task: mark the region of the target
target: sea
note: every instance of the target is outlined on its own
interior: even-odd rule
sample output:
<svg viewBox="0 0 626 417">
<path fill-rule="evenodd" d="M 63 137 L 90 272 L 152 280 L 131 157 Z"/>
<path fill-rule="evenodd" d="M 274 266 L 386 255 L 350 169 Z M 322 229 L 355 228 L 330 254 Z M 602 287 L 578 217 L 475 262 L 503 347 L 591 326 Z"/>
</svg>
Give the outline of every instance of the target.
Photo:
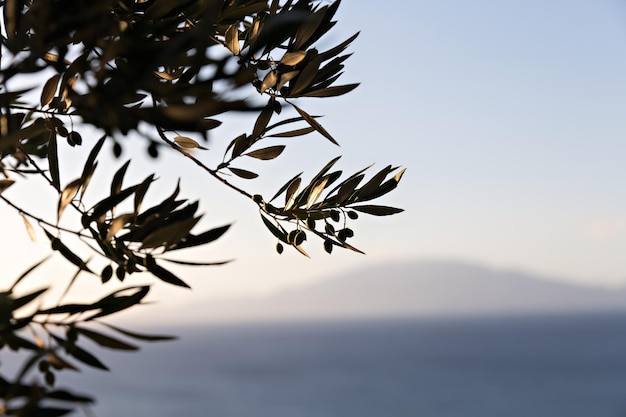
<svg viewBox="0 0 626 417">
<path fill-rule="evenodd" d="M 88 371 L 58 375 L 59 386 L 68 385 L 98 398 L 96 405 L 77 412 L 74 416 L 116 417 L 121 416 L 146 417 L 162 416 L 209 417 L 611 417 L 626 417 L 626 314 L 600 314 L 423 318 L 215 325 L 159 329 L 180 336 L 175 342 L 142 343 L 141 352 L 134 353 L 94 351 L 111 368 L 110 372 Z"/>
</svg>

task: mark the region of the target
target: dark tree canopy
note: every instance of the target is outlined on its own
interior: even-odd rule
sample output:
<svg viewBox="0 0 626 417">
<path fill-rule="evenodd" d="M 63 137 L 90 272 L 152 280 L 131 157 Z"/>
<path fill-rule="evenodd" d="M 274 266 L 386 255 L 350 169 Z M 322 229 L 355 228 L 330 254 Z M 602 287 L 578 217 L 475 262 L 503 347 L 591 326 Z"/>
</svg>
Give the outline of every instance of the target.
<svg viewBox="0 0 626 417">
<path fill-rule="evenodd" d="M 0 201 L 21 216 L 31 238 L 38 227 L 50 242 L 52 253 L 77 268 L 66 290 L 83 274 L 95 275 L 104 283 L 112 279 L 123 281 L 131 274 L 143 274 L 176 286 L 187 287 L 187 283 L 167 268 L 169 264 L 213 265 L 217 263 L 181 261 L 176 256 L 179 250 L 206 245 L 220 238 L 229 228 L 228 224 L 197 232 L 199 202 L 183 198 L 179 187 L 157 204 L 145 208 L 143 199 L 158 180 L 153 173 L 143 178 L 126 178 L 130 159 L 111 173 L 110 190 L 87 190 L 94 176 L 108 174 L 97 167 L 102 148 L 111 148 L 118 158 L 129 140 L 144 142 L 147 158 L 157 158 L 161 152 L 179 152 L 184 162 L 197 165 L 210 177 L 257 205 L 264 225 L 276 239 L 277 253 L 291 247 L 306 256 L 305 245 L 316 239 L 329 254 L 336 248 L 360 251 L 349 243 L 354 234 L 351 226 L 360 213 L 381 216 L 399 213 L 401 209 L 371 203 L 397 187 L 404 171 L 390 165 L 368 176 L 366 169 L 346 175 L 334 168 L 339 158 L 333 159 L 307 180 L 300 173 L 287 181 L 272 195 L 262 195 L 245 187 L 246 180 L 259 176 L 246 168 L 246 159 L 271 160 L 279 157 L 286 147 L 275 142 L 315 133 L 335 144 L 339 143 L 299 102 L 304 98 L 329 98 L 351 92 L 358 84 L 339 84 L 350 45 L 357 35 L 326 49 L 318 50 L 319 41 L 336 23 L 333 18 L 341 1 L 243 0 L 3 0 L 0 5 L 3 18 L 0 57 Z M 150 290 L 148 285 L 126 287 L 80 304 L 62 303 L 43 308 L 38 300 L 48 289 L 17 295 L 18 284 L 45 261 L 39 261 L 0 293 L 0 348 L 29 352 L 16 378 L 0 375 L 1 414 L 25 416 L 60 416 L 69 413 L 76 404 L 92 402 L 90 397 L 55 388 L 56 372 L 75 368 L 80 364 L 102 369 L 108 368 L 80 344 L 85 339 L 110 349 L 137 350 L 132 341 L 164 340 L 168 337 L 143 335 L 103 323 L 102 318 L 140 304 Z M 58 196 L 57 212 L 42 217 L 12 197 L 24 191 L 29 178 L 43 179 Z M 250 115 L 250 129 L 233 138 L 219 137 L 220 114 L 239 112 Z M 62 159 L 61 147 L 83 147 L 85 151 L 79 178 L 63 178 L 63 167 L 77 162 Z M 204 160 L 208 135 L 228 142 L 220 163 L 212 167 Z"/>
</svg>

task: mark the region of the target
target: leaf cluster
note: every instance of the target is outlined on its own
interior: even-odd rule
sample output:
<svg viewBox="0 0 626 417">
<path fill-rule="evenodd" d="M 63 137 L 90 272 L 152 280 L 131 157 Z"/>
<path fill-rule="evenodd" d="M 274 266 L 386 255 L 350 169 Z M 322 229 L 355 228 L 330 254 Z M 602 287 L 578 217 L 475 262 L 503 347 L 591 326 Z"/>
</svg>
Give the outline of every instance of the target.
<svg viewBox="0 0 626 417">
<path fill-rule="evenodd" d="M 203 247 L 217 240 L 231 227 L 227 225 L 196 231 L 203 216 L 198 199 L 182 198 L 180 186 L 148 208 L 145 196 L 157 187 L 155 174 L 129 179 L 130 159 L 114 168 L 108 189 L 93 190 L 92 179 L 102 171 L 101 153 L 107 146 L 120 159 L 130 138 L 145 141 L 147 154 L 154 159 L 165 151 L 177 152 L 189 163 L 258 206 L 262 222 L 277 240 L 276 249 L 281 254 L 287 245 L 308 256 L 303 244 L 311 237 L 319 238 L 328 254 L 336 247 L 362 252 L 350 243 L 354 235 L 353 225 L 360 213 L 383 216 L 399 213 L 401 209 L 372 203 L 396 188 L 405 170 L 389 165 L 366 179 L 367 168 L 345 177 L 335 166 L 339 158 L 334 158 L 307 182 L 301 173 L 288 180 L 270 199 L 248 188 L 259 175 L 254 161 L 271 161 L 284 155 L 289 140 L 315 133 L 338 146 L 338 141 L 320 122 L 321 116 L 308 113 L 299 101 L 311 98 L 324 99 L 345 94 L 357 87 L 357 83 L 338 84 L 356 34 L 326 49 L 320 41 L 335 25 L 334 17 L 341 1 L 276 0 L 102 0 L 94 3 L 76 0 L 2 0 L 0 4 L 2 19 L 0 44 L 0 200 L 20 215 L 32 240 L 36 239 L 38 225 L 56 254 L 76 269 L 66 292 L 81 275 L 97 276 L 104 285 L 115 278 L 128 285 L 128 276 L 140 273 L 174 286 L 190 287 L 168 264 L 195 266 L 219 265 L 226 262 L 186 261 L 173 256 L 186 248 Z M 140 304 L 150 289 L 145 285 L 134 285 L 88 302 L 43 308 L 32 306 L 47 291 L 43 290 L 16 298 L 12 288 L 0 296 L 0 348 L 31 350 L 33 356 L 16 382 L 0 379 L 0 390 L 7 405 L 21 396 L 23 408 L 4 407 L 7 415 L 64 415 L 66 410 L 41 406 L 49 399 L 81 403 L 88 398 L 53 389 L 55 370 L 75 369 L 74 361 L 98 368 L 106 367 L 78 342 L 85 340 L 113 349 L 132 350 L 136 347 L 118 336 L 142 339 L 139 335 L 110 326 L 107 334 L 83 325 Z M 14 193 L 33 176 L 47 183 L 57 196 L 56 212 L 43 217 L 14 202 Z M 244 111 L 253 122 L 223 146 L 224 152 L 219 163 L 211 167 L 203 158 L 221 123 L 220 114 Z M 65 160 L 67 148 L 84 149 L 86 156 L 79 178 L 64 179 L 66 165 L 76 165 L 79 159 Z M 24 383 L 23 377 L 37 365 L 46 386 Z M 30 315 L 19 316 L 14 313 L 25 306 L 31 308 Z M 18 334 L 27 329 L 34 335 L 32 340 Z"/>
<path fill-rule="evenodd" d="M 149 286 L 128 287 L 111 293 L 93 302 L 80 304 L 62 303 L 50 308 L 42 308 L 43 297 L 49 288 L 40 289 L 17 297 L 14 287 L 44 261 L 41 261 L 18 278 L 10 288 L 0 293 L 0 348 L 28 354 L 27 358 L 12 381 L 0 374 L 0 398 L 4 401 L 1 414 L 20 416 L 62 416 L 71 413 L 75 405 L 90 404 L 94 401 L 90 396 L 74 393 L 66 389 L 56 387 L 56 374 L 63 370 L 78 371 L 80 365 L 108 371 L 108 367 L 84 346 L 84 341 L 105 348 L 123 351 L 136 351 L 139 347 L 128 339 L 139 341 L 151 341 L 172 340 L 170 336 L 140 334 L 103 323 L 100 319 L 140 304 L 149 292 Z M 98 323 L 109 331 L 95 330 L 91 323 Z"/>
</svg>

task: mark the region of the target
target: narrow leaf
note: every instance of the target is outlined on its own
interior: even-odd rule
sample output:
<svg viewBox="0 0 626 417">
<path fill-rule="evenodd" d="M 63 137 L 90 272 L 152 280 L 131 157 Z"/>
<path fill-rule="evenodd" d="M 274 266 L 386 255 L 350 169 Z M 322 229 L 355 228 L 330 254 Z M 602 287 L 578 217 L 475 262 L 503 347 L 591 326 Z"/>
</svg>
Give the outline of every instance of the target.
<svg viewBox="0 0 626 417">
<path fill-rule="evenodd" d="M 338 55 L 344 51 L 358 36 L 360 32 L 358 32 L 352 36 L 345 41 L 327 51 L 320 53 L 319 55 L 323 61 L 330 59 Z"/>
<path fill-rule="evenodd" d="M 306 57 L 307 53 L 306 51 L 297 51 L 295 52 L 289 52 L 283 55 L 279 63 L 288 66 L 295 66 L 301 62 Z"/>
<path fill-rule="evenodd" d="M 295 196 L 300 186 L 301 182 L 301 177 L 297 177 L 290 183 L 285 196 L 285 205 L 283 209 L 288 210 L 294 206 L 295 200 Z"/>
<path fill-rule="evenodd" d="M 283 144 L 278 146 L 274 146 L 261 149 L 249 152 L 244 155 L 246 155 L 258 159 L 265 160 L 269 160 L 277 158 L 280 154 L 284 151 L 285 147 Z"/>
<path fill-rule="evenodd" d="M 106 239 L 109 242 L 119 231 L 123 229 L 125 225 L 129 223 L 136 217 L 135 213 L 129 213 L 120 215 L 111 221 L 107 232 Z"/>
<path fill-rule="evenodd" d="M 305 127 L 307 128 L 303 128 L 285 132 L 269 135 L 268 137 L 282 138 L 302 136 L 312 132 L 316 130 L 315 128 L 311 127 Z"/>
<path fill-rule="evenodd" d="M 307 200 L 306 209 L 309 209 L 318 199 L 321 194 L 325 188 L 329 180 L 329 176 L 325 176 L 317 182 L 315 186 L 313 186 Z"/>
<path fill-rule="evenodd" d="M 34 300 L 47 291 L 48 288 L 42 288 L 44 289 L 37 290 L 31 293 L 21 297 L 14 299 L 10 305 L 11 309 L 14 311 L 26 305 Z"/>
<path fill-rule="evenodd" d="M 267 90 L 276 86 L 278 80 L 278 76 L 276 71 L 272 70 L 273 71 L 268 72 L 264 78 L 261 85 L 260 89 L 261 93 Z"/>
<path fill-rule="evenodd" d="M 143 200 L 148 189 L 151 184 L 154 180 L 154 174 L 151 174 L 140 184 L 135 193 L 134 206 L 135 214 L 139 214 Z"/>
<path fill-rule="evenodd" d="M 104 325 L 115 331 L 134 339 L 151 342 L 152 341 L 165 341 L 178 339 L 174 336 L 156 335 L 147 335 L 134 332 L 114 326 L 110 324 L 100 322 L 100 324 Z"/>
<path fill-rule="evenodd" d="M 130 163 L 130 159 L 123 164 L 123 166 L 118 169 L 114 175 L 111 185 L 111 196 L 119 194 L 122 188 L 123 180 L 127 171 L 128 167 Z"/>
<path fill-rule="evenodd" d="M 355 84 L 344 85 L 340 86 L 336 86 L 320 89 L 305 92 L 302 96 L 309 97 L 333 97 L 342 95 L 347 93 L 355 89 L 359 84 L 355 82 Z"/>
<path fill-rule="evenodd" d="M 49 169 L 52 183 L 56 190 L 60 190 L 60 178 L 59 171 L 58 154 L 56 132 L 50 132 L 49 136 L 48 149 L 48 157 Z"/>
<path fill-rule="evenodd" d="M 227 264 L 233 261 L 231 260 L 211 262 L 197 262 L 189 261 L 177 260 L 166 258 L 159 258 L 164 261 L 169 262 L 176 264 L 190 266 L 219 266 Z"/>
<path fill-rule="evenodd" d="M 180 136 L 176 136 L 174 139 L 175 143 L 181 147 L 187 149 L 192 149 L 196 148 L 205 150 L 208 148 L 203 147 L 196 141 L 195 140 L 188 137 Z"/>
<path fill-rule="evenodd" d="M 382 183 L 386 177 L 392 170 L 392 166 L 388 164 L 388 166 L 384 168 L 376 174 L 364 185 L 358 190 L 358 197 L 359 199 L 363 198 L 367 198 L 371 193 L 375 192 Z"/>
<path fill-rule="evenodd" d="M 57 90 L 58 84 L 60 80 L 60 74 L 56 73 L 49 79 L 47 80 L 43 87 L 41 96 L 40 101 L 42 107 L 47 105 L 51 103 L 54 97 Z"/>
<path fill-rule="evenodd" d="M 16 285 L 20 282 L 34 270 L 46 261 L 51 255 L 49 255 L 44 258 L 29 268 L 19 276 L 9 289 L 9 291 L 13 291 Z"/>
<path fill-rule="evenodd" d="M 22 214 L 21 216 L 23 220 L 25 226 L 30 239 L 34 242 L 36 241 L 36 235 L 34 229 L 31 224 L 28 220 L 26 216 Z"/>
<path fill-rule="evenodd" d="M 59 199 L 57 213 L 57 222 L 60 221 L 61 216 L 68 204 L 70 204 L 75 197 L 83 182 L 82 177 L 69 183 L 63 190 Z"/>
<path fill-rule="evenodd" d="M 284 73 L 281 73 L 279 80 L 276 86 L 276 90 L 278 91 L 282 89 L 286 84 L 300 74 L 300 70 L 295 70 L 297 71 L 292 71 Z"/>
<path fill-rule="evenodd" d="M 272 234 L 280 240 L 284 242 L 284 243 L 291 244 L 289 243 L 287 238 L 287 234 L 284 230 L 280 229 L 268 219 L 263 215 L 261 213 L 261 217 L 265 225 Z"/>
<path fill-rule="evenodd" d="M 201 217 L 191 217 L 164 226 L 159 228 L 145 237 L 142 241 L 141 249 L 154 248 L 162 246 L 166 249 L 176 244 L 189 234 L 190 230 L 197 224 Z"/>
<path fill-rule="evenodd" d="M 255 140 L 261 136 L 265 130 L 270 120 L 274 110 L 272 103 L 272 99 L 265 108 L 261 112 L 258 117 L 256 121 L 253 129 L 252 136 L 253 140 Z"/>
<path fill-rule="evenodd" d="M 234 174 L 242 178 L 247 179 L 253 179 L 258 177 L 258 174 L 257 174 L 253 172 L 237 168 L 232 167 L 228 167 L 229 170 Z"/>
<path fill-rule="evenodd" d="M 298 96 L 302 92 L 306 90 L 315 80 L 318 73 L 321 62 L 320 58 L 316 58 L 311 61 L 303 68 L 295 81 L 289 95 Z"/>
<path fill-rule="evenodd" d="M 363 180 L 365 174 L 360 174 L 345 181 L 339 188 L 337 192 L 336 201 L 337 199 L 337 204 L 341 205 L 347 201 L 348 201 L 350 197 L 354 192 L 359 183 Z"/>
<path fill-rule="evenodd" d="M 98 303 L 82 306 L 81 312 L 93 309 L 100 309 L 100 312 L 85 319 L 82 321 L 89 321 L 101 317 L 107 316 L 129 308 L 140 303 L 143 298 L 149 293 L 149 286 L 142 286 L 140 287 L 133 287 L 120 289 L 110 294 L 97 302 Z M 129 295 L 118 295 L 121 293 L 134 290 L 134 292 Z"/>
<path fill-rule="evenodd" d="M 102 147 L 107 137 L 106 135 L 101 137 L 91 150 L 83 169 L 82 173 L 81 178 L 86 179 L 90 172 L 92 172 L 97 156 L 102 148 Z"/>
<path fill-rule="evenodd" d="M 292 105 L 296 110 L 307 122 L 312 127 L 325 137 L 335 145 L 339 145 L 338 143 L 323 127 L 311 116 L 295 105 L 293 103 Z"/>
<path fill-rule="evenodd" d="M 79 327 L 75 327 L 76 331 L 80 334 L 85 336 L 100 345 L 109 348 L 117 350 L 135 351 L 139 349 L 135 346 L 120 340 L 104 334 L 91 330 L 84 328 Z"/>
<path fill-rule="evenodd" d="M 155 263 L 147 265 L 148 270 L 154 275 L 161 280 L 167 283 L 182 287 L 189 288 L 191 287 L 171 272 L 158 265 Z"/>
<path fill-rule="evenodd" d="M 46 230 L 44 230 L 47 236 L 50 240 L 52 244 L 53 249 L 59 251 L 63 257 L 64 257 L 73 264 L 77 266 L 82 270 L 89 272 L 93 272 L 87 267 L 87 264 L 77 255 L 68 248 L 62 241 L 51 234 Z"/>
<path fill-rule="evenodd" d="M 15 181 L 10 179 L 0 179 L 0 194 L 1 194 L 7 189 L 15 183 Z"/>
<path fill-rule="evenodd" d="M 233 55 L 238 55 L 240 51 L 239 38 L 238 24 L 236 23 L 230 26 L 227 30 L 225 34 L 225 41 L 227 47 Z"/>
<path fill-rule="evenodd" d="M 58 343 L 66 348 L 67 353 L 76 359 L 86 364 L 95 368 L 108 371 L 110 369 L 104 365 L 100 360 L 90 353 L 85 350 L 74 344 L 70 344 L 66 341 L 56 335 L 52 335 L 57 342 Z"/>
<path fill-rule="evenodd" d="M 119 194 L 113 195 L 106 198 L 102 200 L 95 205 L 91 214 L 87 220 L 91 221 L 98 218 L 103 215 L 108 211 L 112 210 L 118 204 L 127 198 L 135 192 L 139 186 L 135 185 L 125 189 L 119 192 Z"/>
<path fill-rule="evenodd" d="M 192 235 L 190 234 L 183 239 L 180 243 L 178 243 L 174 249 L 180 249 L 202 245 L 212 242 L 220 238 L 230 227 L 230 225 L 227 225 L 215 228 L 202 233 L 198 235 Z"/>
<path fill-rule="evenodd" d="M 290 186 L 292 182 L 296 180 L 296 178 L 300 177 L 302 173 L 299 173 L 283 185 L 277 192 L 270 200 L 269 202 L 273 201 L 274 200 L 281 194 Z"/>
<path fill-rule="evenodd" d="M 396 214 L 404 211 L 403 209 L 392 207 L 387 206 L 371 205 L 361 205 L 359 206 L 351 206 L 350 208 L 354 210 L 368 214 L 379 216 L 383 216 Z"/>
<path fill-rule="evenodd" d="M 308 258 L 310 258 L 310 257 L 306 251 L 300 246 L 298 245 L 294 245 L 295 249 L 299 251 L 300 253 Z"/>
</svg>

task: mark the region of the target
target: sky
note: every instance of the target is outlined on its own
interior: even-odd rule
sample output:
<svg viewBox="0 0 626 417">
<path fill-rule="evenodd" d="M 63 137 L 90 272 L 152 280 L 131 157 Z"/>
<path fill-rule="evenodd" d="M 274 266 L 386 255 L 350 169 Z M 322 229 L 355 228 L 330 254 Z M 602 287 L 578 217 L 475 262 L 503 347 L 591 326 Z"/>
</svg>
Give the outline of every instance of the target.
<svg viewBox="0 0 626 417">
<path fill-rule="evenodd" d="M 155 166 L 134 159 L 129 174 L 144 177 L 153 170 L 160 172 L 165 193 L 173 189 L 179 174 L 184 196 L 200 198 L 204 227 L 233 223 L 231 230 L 215 244 L 190 254 L 189 259 L 236 261 L 221 267 L 176 270 L 194 287 L 192 292 L 157 285 L 153 297 L 166 313 L 217 298 L 270 293 L 339 275 L 344 271 L 397 261 L 439 259 L 461 260 L 496 268 L 522 270 L 556 280 L 594 285 L 626 285 L 626 180 L 623 161 L 626 150 L 626 4 L 617 0 L 567 0 L 508 2 L 492 0 L 392 1 L 343 1 L 327 45 L 340 42 L 360 30 L 341 81 L 362 83 L 352 94 L 328 100 L 311 99 L 299 102 L 309 113 L 326 115 L 319 121 L 341 142 L 338 148 L 317 135 L 291 141 L 279 161 L 251 162 L 247 169 L 256 169 L 264 179 L 248 183 L 270 196 L 287 180 L 302 170 L 309 179 L 332 157 L 344 155 L 337 166 L 348 174 L 375 162 L 373 170 L 392 164 L 408 168 L 400 186 L 379 203 L 404 208 L 406 212 L 390 217 L 361 216 L 354 226 L 354 244 L 368 255 L 336 250 L 331 257 L 322 251 L 321 242 L 308 242 L 310 260 L 291 250 L 279 256 L 275 251 L 275 240 L 263 226 L 254 205 L 216 183 L 176 155 L 165 156 Z M 17 275 L 47 250 L 43 234 L 35 244 L 29 243 L 19 217 L 2 207 L 0 214 L 11 219 L 7 229 L 15 239 L 9 244 L 5 239 L 0 257 L 8 277 Z M 216 147 L 242 132 L 239 118 L 215 133 L 211 140 Z M 41 194 L 33 190 L 25 199 L 45 207 Z M 66 278 L 73 273 L 54 263 L 53 274 Z M 96 283 L 88 282 L 76 294 L 88 294 Z"/>
</svg>

